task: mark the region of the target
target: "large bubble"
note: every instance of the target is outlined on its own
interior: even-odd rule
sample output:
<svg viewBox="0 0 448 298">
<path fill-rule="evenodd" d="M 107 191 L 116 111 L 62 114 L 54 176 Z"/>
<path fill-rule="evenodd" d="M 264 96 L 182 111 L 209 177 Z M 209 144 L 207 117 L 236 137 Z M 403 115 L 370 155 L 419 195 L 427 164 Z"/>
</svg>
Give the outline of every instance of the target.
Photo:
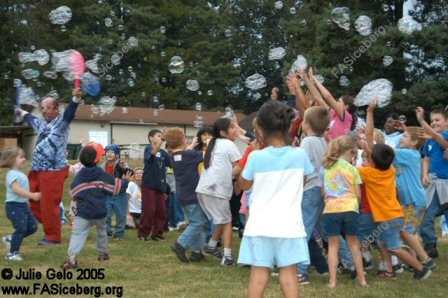
<svg viewBox="0 0 448 298">
<path fill-rule="evenodd" d="M 298 55 L 296 59 L 291 67 L 290 72 L 292 73 L 297 71 L 306 70 L 308 66 L 308 65 L 307 61 L 305 57 L 301 55 Z"/>
<path fill-rule="evenodd" d="M 188 80 L 186 83 L 186 88 L 191 91 L 197 91 L 199 88 L 199 82 L 196 80 Z"/>
<path fill-rule="evenodd" d="M 116 97 L 114 97 L 104 96 L 103 98 L 102 96 L 98 103 L 99 113 L 101 115 L 109 114 L 115 109 Z"/>
<path fill-rule="evenodd" d="M 364 106 L 370 104 L 374 100 L 378 100 L 378 107 L 383 107 L 389 104 L 392 95 L 392 91 L 393 85 L 389 80 L 385 79 L 378 79 L 370 82 L 367 85 L 363 86 L 361 90 L 354 100 L 354 105 L 359 106 Z"/>
<path fill-rule="evenodd" d="M 67 23 L 71 20 L 72 16 L 72 12 L 70 8 L 66 6 L 61 6 L 56 9 L 51 11 L 49 15 L 50 22 L 53 24 L 63 25 Z"/>
<path fill-rule="evenodd" d="M 81 87 L 83 92 L 88 94 L 91 96 L 96 96 L 99 94 L 100 90 L 100 85 L 99 81 L 97 77 L 88 72 L 86 72 L 82 75 L 81 80 Z"/>
<path fill-rule="evenodd" d="M 267 86 L 267 82 L 265 77 L 262 75 L 257 73 L 253 75 L 248 77 L 245 82 L 245 86 L 250 89 L 255 90 L 263 88 Z"/>
<path fill-rule="evenodd" d="M 38 101 L 39 97 L 36 95 L 35 94 L 31 87 L 27 87 L 24 85 L 23 84 L 20 88 L 20 90 L 18 96 L 18 102 L 21 106 L 23 104 L 30 105 L 36 107 L 38 106 Z"/>
<path fill-rule="evenodd" d="M 178 74 L 183 72 L 185 68 L 185 66 L 184 62 L 181 57 L 177 56 L 173 56 L 171 59 L 168 69 L 169 69 L 170 73 L 174 74 Z"/>
<path fill-rule="evenodd" d="M 384 56 L 382 62 L 384 66 L 388 66 L 392 64 L 394 60 L 393 57 L 389 56 Z"/>
<path fill-rule="evenodd" d="M 350 9 L 346 7 L 337 7 L 332 10 L 331 14 L 331 18 L 333 22 L 337 24 L 339 27 L 343 29 L 348 30 L 350 29 Z"/>
<path fill-rule="evenodd" d="M 281 1 L 277 1 L 274 3 L 274 7 L 277 9 L 282 9 L 283 7 L 283 2 Z"/>
<path fill-rule="evenodd" d="M 346 87 L 350 85 L 350 80 L 345 76 L 341 76 L 339 79 L 339 85 L 342 87 Z"/>
<path fill-rule="evenodd" d="M 406 17 L 408 16 L 401 18 L 398 22 L 398 30 L 402 32 L 403 33 L 410 35 L 411 34 L 415 31 L 419 31 L 422 29 L 422 25 L 416 21 L 411 17 Z"/>
<path fill-rule="evenodd" d="M 285 56 L 286 52 L 286 50 L 285 49 L 281 47 L 277 47 L 277 48 L 270 49 L 269 54 L 269 60 L 277 60 L 281 59 Z"/>
<path fill-rule="evenodd" d="M 360 35 L 367 36 L 371 34 L 372 32 L 372 21 L 370 17 L 363 15 L 361 16 L 359 16 L 355 22 L 355 28 Z"/>
</svg>

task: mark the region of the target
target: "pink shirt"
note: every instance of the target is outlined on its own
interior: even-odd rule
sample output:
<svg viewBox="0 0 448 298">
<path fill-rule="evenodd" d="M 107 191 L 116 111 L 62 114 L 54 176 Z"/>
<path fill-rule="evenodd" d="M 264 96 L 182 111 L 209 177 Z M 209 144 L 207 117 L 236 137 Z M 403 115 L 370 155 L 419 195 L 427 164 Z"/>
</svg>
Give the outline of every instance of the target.
<svg viewBox="0 0 448 298">
<path fill-rule="evenodd" d="M 347 135 L 351 132 L 350 131 L 352 120 L 352 116 L 346 109 L 345 112 L 344 120 L 342 121 L 337 114 L 334 109 L 330 109 L 330 119 L 329 130 L 331 139 L 335 139 L 340 136 L 343 135 Z"/>
</svg>

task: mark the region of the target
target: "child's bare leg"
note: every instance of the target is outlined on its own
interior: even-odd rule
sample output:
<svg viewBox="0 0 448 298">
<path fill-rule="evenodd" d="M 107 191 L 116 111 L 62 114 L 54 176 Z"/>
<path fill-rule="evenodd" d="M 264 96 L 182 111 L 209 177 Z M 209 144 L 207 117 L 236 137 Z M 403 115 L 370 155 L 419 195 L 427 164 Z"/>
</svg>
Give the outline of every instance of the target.
<svg viewBox="0 0 448 298">
<path fill-rule="evenodd" d="M 216 224 L 213 232 L 212 239 L 216 241 L 219 241 L 223 233 L 223 229 L 224 225 L 222 224 Z"/>
<path fill-rule="evenodd" d="M 412 234 L 402 230 L 401 232 L 400 230 L 400 234 L 405 243 L 413 250 L 414 250 L 418 258 L 422 261 L 426 261 L 429 257 L 418 240 L 417 235 Z"/>
<path fill-rule="evenodd" d="M 247 296 L 251 298 L 258 298 L 258 297 L 262 298 L 266 287 L 268 283 L 269 279 L 269 273 L 268 268 L 264 267 L 252 266 L 251 269 L 249 287 Z"/>
<path fill-rule="evenodd" d="M 232 248 L 232 223 L 231 222 L 221 225 L 223 228 L 222 227 L 223 244 L 224 248 Z"/>
<path fill-rule="evenodd" d="M 300 297 L 298 284 L 297 281 L 297 264 L 296 264 L 289 266 L 280 268 L 279 271 L 279 279 L 280 283 L 283 293 L 284 297 L 293 298 L 295 298 Z"/>
<path fill-rule="evenodd" d="M 422 271 L 424 268 L 422 264 L 410 254 L 405 250 L 401 248 L 400 248 L 393 250 L 389 250 L 390 253 L 396 256 L 404 262 L 412 267 L 418 271 Z"/>
<path fill-rule="evenodd" d="M 387 249 L 384 243 L 379 243 L 379 249 L 381 256 L 381 258 L 384 263 L 386 267 L 386 271 L 389 272 L 393 272 L 391 256 L 390 252 Z"/>
<path fill-rule="evenodd" d="M 329 278 L 329 287 L 333 288 L 334 287 L 336 286 L 337 280 L 337 272 L 338 262 L 339 240 L 339 236 L 329 236 L 328 239 L 328 256 Z"/>
<path fill-rule="evenodd" d="M 350 235 L 346 235 L 346 241 L 349 248 L 351 252 L 353 261 L 357 274 L 357 279 L 359 284 L 363 286 L 367 284 L 365 278 L 361 254 L 359 250 L 359 242 L 356 236 Z"/>
</svg>

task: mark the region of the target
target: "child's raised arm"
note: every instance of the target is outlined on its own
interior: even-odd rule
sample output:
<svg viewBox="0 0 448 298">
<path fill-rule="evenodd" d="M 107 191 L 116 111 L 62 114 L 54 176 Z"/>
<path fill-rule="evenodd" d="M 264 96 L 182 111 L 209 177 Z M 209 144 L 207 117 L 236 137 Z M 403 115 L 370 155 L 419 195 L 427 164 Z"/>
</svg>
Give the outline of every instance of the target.
<svg viewBox="0 0 448 298">
<path fill-rule="evenodd" d="M 326 107 L 327 109 L 330 108 L 323 98 L 321 94 L 318 90 L 314 84 L 312 78 L 313 74 L 313 70 L 310 66 L 309 71 L 311 78 L 307 76 L 306 72 L 303 70 L 298 72 L 299 77 L 304 81 L 311 94 L 313 98 L 317 103 L 319 105 Z"/>
<path fill-rule="evenodd" d="M 442 134 L 438 133 L 434 130 L 432 128 L 424 119 L 424 109 L 421 107 L 417 107 L 416 112 L 416 117 L 420 125 L 423 129 L 426 134 L 430 136 L 429 137 L 435 141 L 442 147 L 446 150 L 448 149 L 448 141 L 444 138 Z"/>
<path fill-rule="evenodd" d="M 366 119 L 365 133 L 366 139 L 366 148 L 361 148 L 366 151 L 367 155 L 370 156 L 371 148 L 373 147 L 374 143 L 373 135 L 374 133 L 374 111 L 377 104 L 377 103 L 376 99 L 368 105 Z"/>
<path fill-rule="evenodd" d="M 306 100 L 305 94 L 300 86 L 299 81 L 296 75 L 297 74 L 289 74 L 286 79 L 287 85 L 289 90 L 292 95 L 295 95 L 295 102 L 296 108 L 303 117 L 304 114 L 306 109 L 309 106 Z"/>
</svg>

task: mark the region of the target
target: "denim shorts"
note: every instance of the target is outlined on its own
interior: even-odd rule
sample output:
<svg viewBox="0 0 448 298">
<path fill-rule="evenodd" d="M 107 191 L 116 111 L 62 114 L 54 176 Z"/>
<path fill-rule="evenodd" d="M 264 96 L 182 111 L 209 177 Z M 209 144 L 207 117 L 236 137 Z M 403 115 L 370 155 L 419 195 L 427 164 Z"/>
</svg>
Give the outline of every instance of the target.
<svg viewBox="0 0 448 298">
<path fill-rule="evenodd" d="M 375 240 L 374 232 L 377 228 L 377 224 L 374 222 L 373 215 L 371 214 L 360 214 L 358 218 L 358 221 L 357 236 L 360 242 L 368 240 L 370 243 L 374 243 L 376 239 Z"/>
<path fill-rule="evenodd" d="M 357 235 L 358 218 L 359 214 L 353 211 L 337 213 L 323 213 L 323 219 L 325 234 L 327 236 L 339 236 L 342 232 L 346 235 Z"/>
<path fill-rule="evenodd" d="M 407 206 L 402 206 L 402 208 L 404 215 L 404 225 L 402 229 L 403 230 L 411 234 L 416 234 L 420 231 L 419 230 L 423 217 L 425 208 L 421 207 L 422 208 L 416 207 L 412 204 L 411 204 Z"/>
<path fill-rule="evenodd" d="M 400 235 L 400 231 L 404 225 L 404 217 L 378 223 L 378 241 L 385 244 L 388 250 L 395 250 L 401 248 Z"/>
<path fill-rule="evenodd" d="M 272 269 L 276 266 L 280 268 L 289 266 L 300 263 L 309 264 L 310 261 L 306 237 L 290 238 L 280 238 L 257 236 L 244 236 L 241 243 L 238 260 L 238 264 L 245 265 L 251 265 L 261 267 L 266 267 Z"/>
</svg>

